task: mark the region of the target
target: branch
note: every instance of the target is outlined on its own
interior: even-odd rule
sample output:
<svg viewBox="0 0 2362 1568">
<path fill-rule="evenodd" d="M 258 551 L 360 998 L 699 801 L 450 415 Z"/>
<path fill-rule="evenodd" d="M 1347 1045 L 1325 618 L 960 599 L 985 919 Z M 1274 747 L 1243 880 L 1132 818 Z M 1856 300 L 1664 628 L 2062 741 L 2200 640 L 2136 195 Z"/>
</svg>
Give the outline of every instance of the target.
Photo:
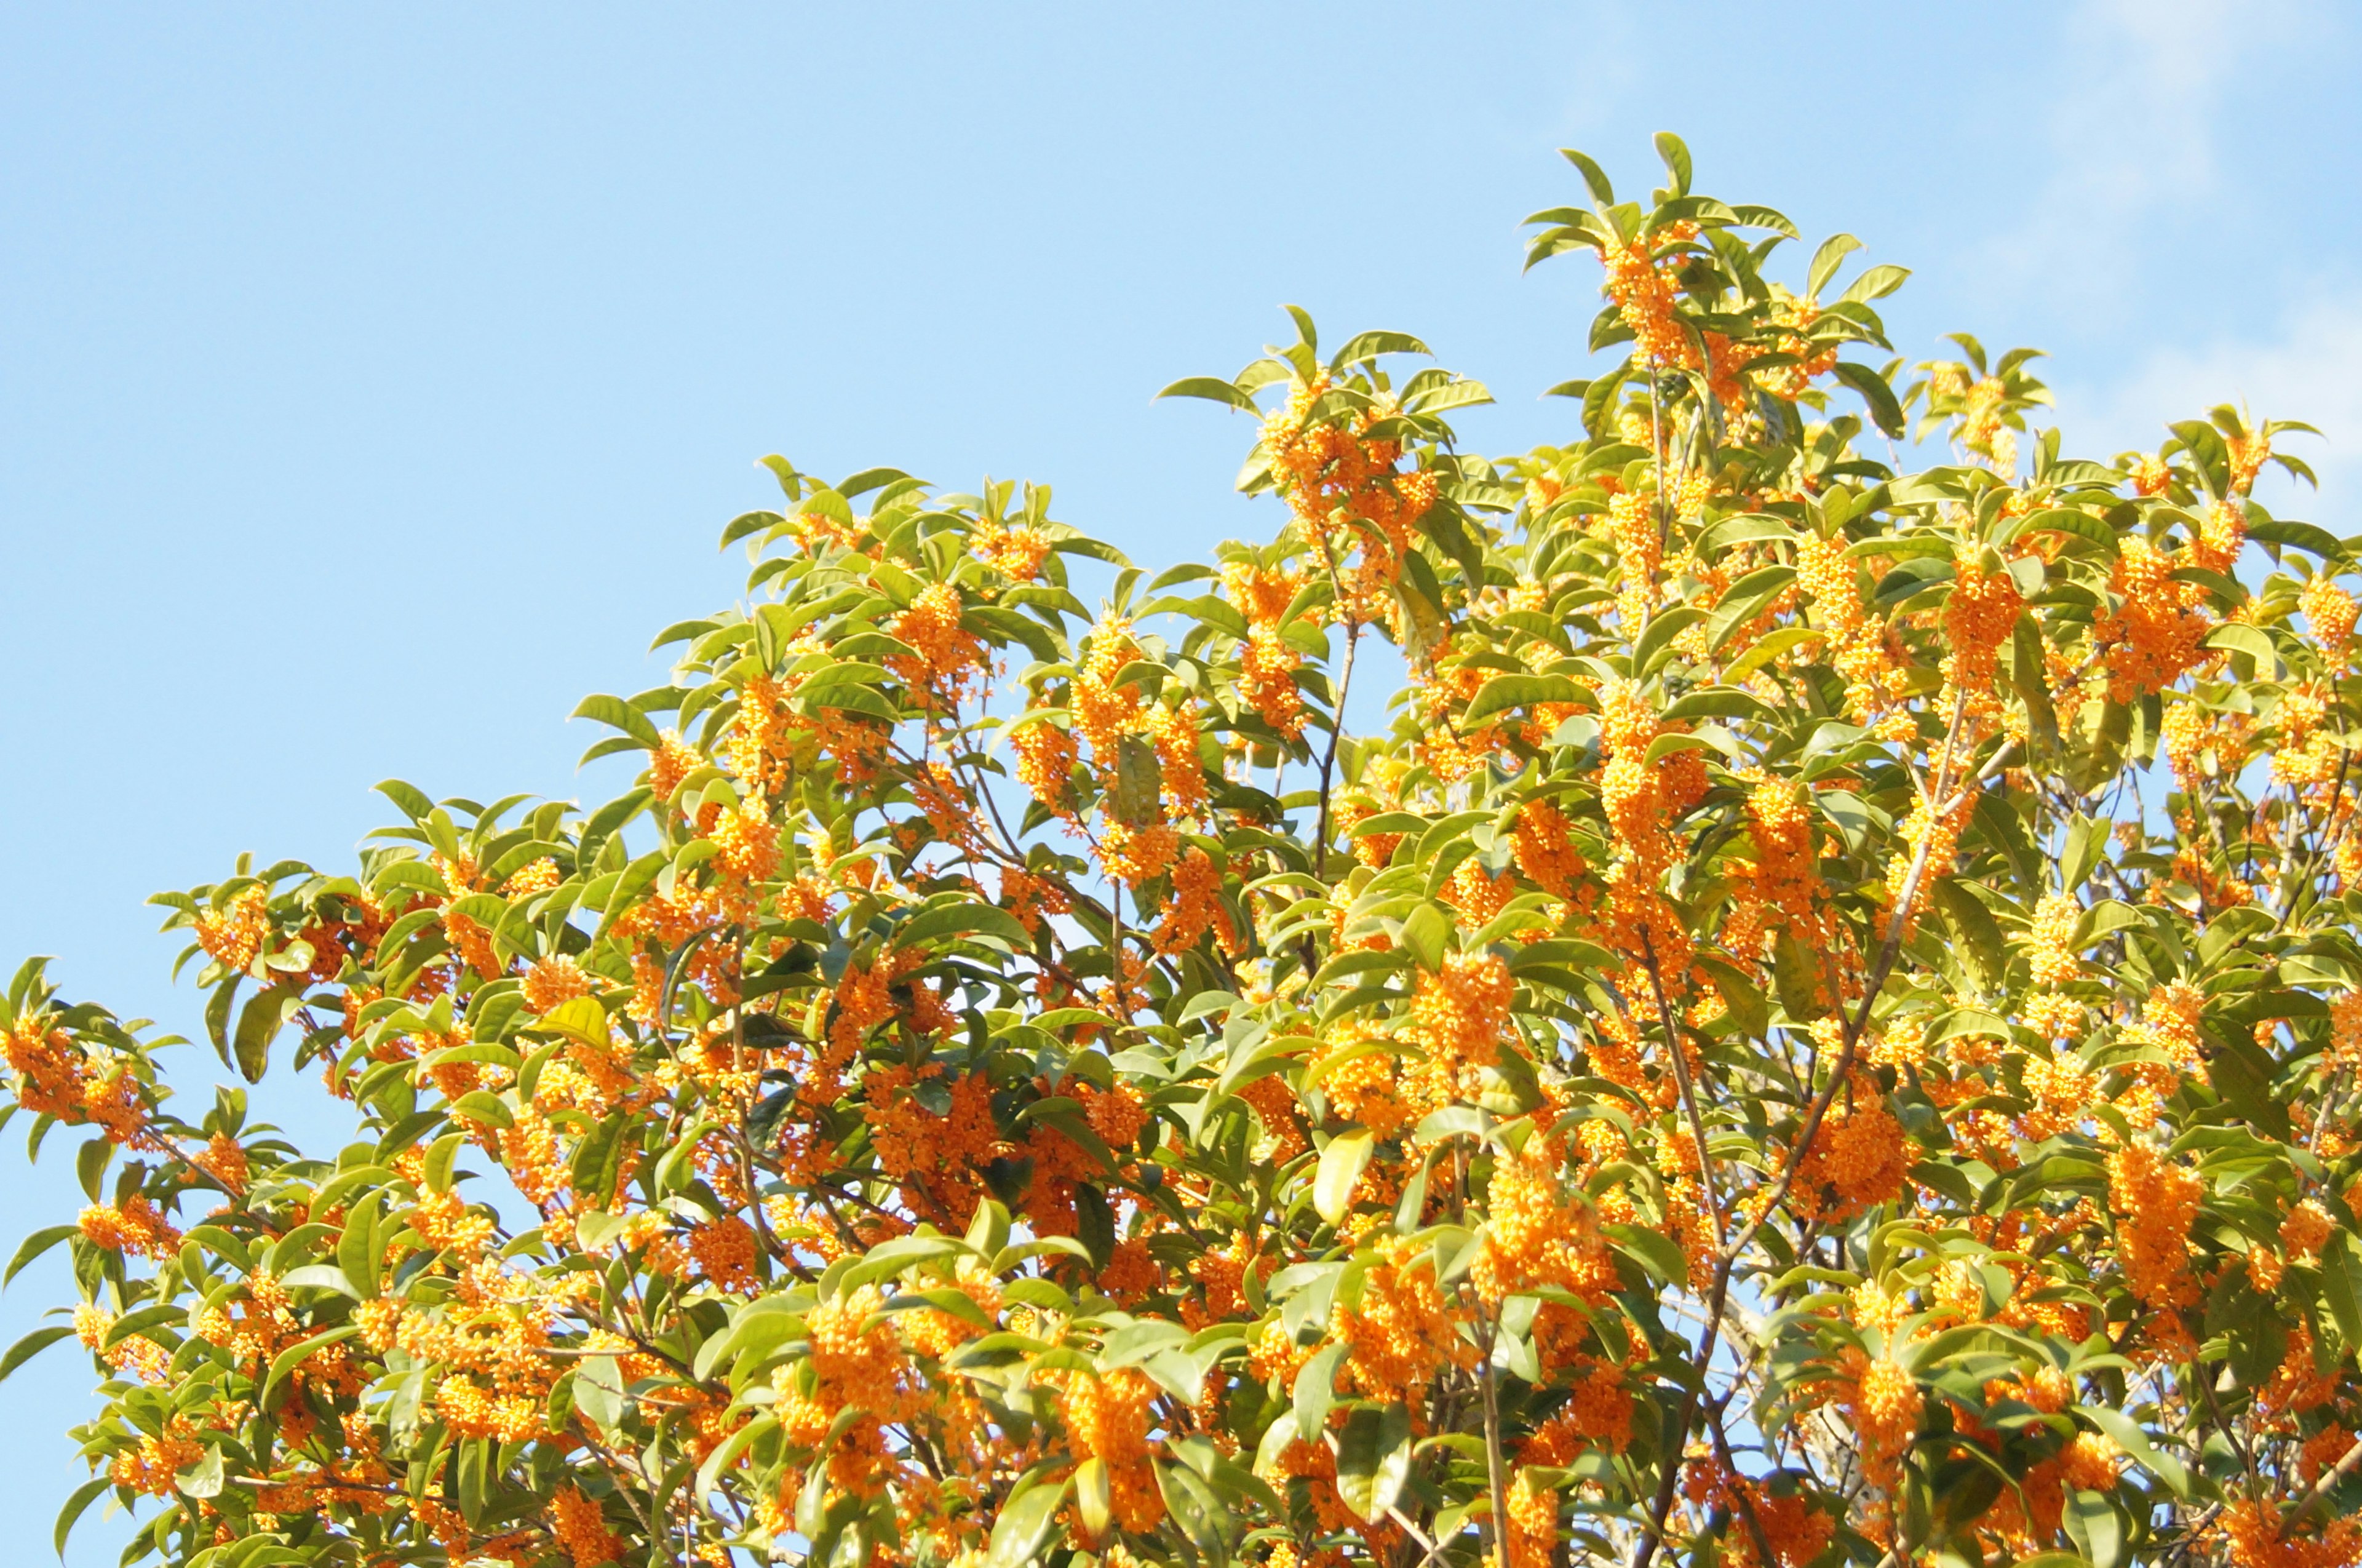
<svg viewBox="0 0 2362 1568">
<path fill-rule="evenodd" d="M 1720 1195 L 1711 1169 L 1705 1129 L 1694 1085 L 1661 977 L 1652 942 L 1644 923 L 1640 932 L 1645 958 L 1644 967 L 1650 978 L 1665 1036 L 1672 1071 L 1697 1152 L 1701 1181 L 1718 1253 L 1726 1243 L 1726 1227 Z"/>
<path fill-rule="evenodd" d="M 2323 1501 L 2339 1483 L 2362 1468 L 2362 1439 L 2357 1439 L 2345 1452 L 2333 1467 L 2323 1473 L 2310 1490 L 2282 1515 L 2274 1529 L 2274 1540 L 2279 1540 L 2311 1510 Z"/>
</svg>

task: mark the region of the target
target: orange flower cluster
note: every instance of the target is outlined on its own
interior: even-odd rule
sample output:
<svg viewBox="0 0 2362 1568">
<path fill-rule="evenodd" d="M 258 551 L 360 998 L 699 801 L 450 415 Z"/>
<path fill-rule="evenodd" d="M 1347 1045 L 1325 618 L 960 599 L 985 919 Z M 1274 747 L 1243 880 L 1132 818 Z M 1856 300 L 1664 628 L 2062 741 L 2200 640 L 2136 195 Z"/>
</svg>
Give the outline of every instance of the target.
<svg viewBox="0 0 2362 1568">
<path fill-rule="evenodd" d="M 1195 947 L 1209 929 L 1214 931 L 1224 953 L 1235 953 L 1240 947 L 1236 928 L 1220 897 L 1222 879 L 1220 870 L 1205 851 L 1193 845 L 1185 850 L 1173 868 L 1173 896 L 1153 936 L 1153 944 L 1161 954 Z"/>
<path fill-rule="evenodd" d="M 1019 779 L 1040 803 L 1071 821 L 1073 812 L 1067 799 L 1071 777 L 1078 756 L 1074 738 L 1068 730 L 1046 720 L 1022 724 L 1011 732 L 1009 739 L 1017 757 L 1016 772 Z"/>
<path fill-rule="evenodd" d="M 87 1301 L 76 1305 L 72 1319 L 75 1334 L 84 1348 L 102 1354 L 109 1365 L 151 1386 L 163 1386 L 171 1381 L 171 1350 L 142 1334 L 133 1333 L 108 1346 L 104 1341 L 116 1320 L 113 1315 Z"/>
<path fill-rule="evenodd" d="M 1300 570 L 1270 570 L 1244 559 L 1233 558 L 1223 563 L 1221 578 L 1225 592 L 1242 613 L 1250 632 L 1242 654 L 1241 692 L 1271 726 L 1291 741 L 1300 735 L 1308 720 L 1294 677 L 1302 658 L 1281 632 L 1286 613 L 1304 584 L 1306 574 Z"/>
<path fill-rule="evenodd" d="M 2188 1241 L 2205 1187 L 2199 1173 L 2172 1163 L 2149 1145 L 2134 1143 L 2109 1155 L 2110 1209 L 2118 1216 L 2117 1255 L 2130 1290 L 2146 1304 L 2162 1312 L 2196 1304 L 2201 1293 L 2189 1267 Z"/>
<path fill-rule="evenodd" d="M 1847 681 L 1847 712 L 1856 722 L 1868 723 L 1900 700 L 1908 675 L 1890 647 L 1885 622 L 1869 612 L 1860 599 L 1858 564 L 1849 557 L 1847 539 L 1839 536 L 1807 541 L 1798 552 L 1798 584 L 1814 602 L 1831 664 Z"/>
<path fill-rule="evenodd" d="M 1029 524 L 1009 525 L 979 526 L 971 536 L 970 546 L 978 558 L 1020 584 L 1032 583 L 1039 575 L 1053 545 L 1047 536 Z"/>
<path fill-rule="evenodd" d="M 1440 971 L 1420 974 L 1411 1006 L 1411 1027 L 1422 1043 L 1447 1070 L 1465 1075 L 1495 1064 L 1508 1024 L 1514 985 L 1505 960 L 1491 953 L 1453 953 L 1445 955 Z"/>
<path fill-rule="evenodd" d="M 1285 403 L 1264 419 L 1261 435 L 1275 486 L 1322 563 L 1341 568 L 1349 551 L 1359 558 L 1344 575 L 1345 592 L 1337 613 L 1351 624 L 1369 624 L 1387 610 L 1386 592 L 1399 573 L 1401 559 L 1412 546 L 1411 528 L 1436 504 L 1437 478 L 1426 469 L 1399 472 L 1400 443 L 1364 436 L 1374 417 L 1366 410 L 1341 421 L 1313 419 L 1313 406 L 1330 388 L 1325 372 L 1312 381 L 1294 383 Z"/>
<path fill-rule="evenodd" d="M 1637 636 L 1660 597 L 1659 576 L 1661 565 L 1662 527 L 1658 516 L 1657 498 L 1648 491 L 1621 491 L 1610 496 L 1606 519 L 1607 536 L 1616 548 L 1618 573 L 1617 609 L 1623 626 Z"/>
<path fill-rule="evenodd" d="M 2199 584 L 2173 580 L 2172 572 L 2182 563 L 2178 557 L 2161 552 L 2141 535 L 2125 536 L 2110 580 L 2112 603 L 2093 618 L 2094 642 L 2104 650 L 2111 699 L 2124 702 L 2169 687 L 2204 657 L 2203 644 L 2213 624 L 2202 608 L 2204 591 Z"/>
<path fill-rule="evenodd" d="M 2075 898 L 2060 893 L 2047 893 L 2038 901 L 2032 922 L 2028 952 L 2033 977 L 2036 985 L 2055 989 L 2073 983 L 2081 977 L 2082 966 L 2073 941 L 2083 910 Z"/>
<path fill-rule="evenodd" d="M 1415 1397 L 1444 1366 L 1470 1364 L 1474 1351 L 1458 1333 L 1437 1281 L 1432 1251 L 1403 1237 L 1383 1237 L 1373 1242 L 1376 1253 L 1364 1277 L 1361 1301 L 1356 1307 L 1332 1306 L 1329 1326 L 1330 1337 L 1349 1346 L 1347 1367 L 1353 1383 L 1369 1396 L 1391 1400 Z"/>
<path fill-rule="evenodd" d="M 1513 847 L 1519 869 L 1526 878 L 1559 899 L 1574 897 L 1576 883 L 1586 876 L 1589 868 L 1584 857 L 1571 844 L 1566 815 L 1548 799 L 1535 799 L 1519 806 Z"/>
<path fill-rule="evenodd" d="M 1900 1197 L 1915 1152 L 1871 1078 L 1863 1074 L 1853 1080 L 1847 1094 L 1851 1103 L 1840 1111 L 1834 1104 L 1823 1120 L 1801 1162 L 1791 1203 L 1802 1213 L 1840 1220 Z"/>
<path fill-rule="evenodd" d="M 1941 620 L 1949 647 L 1943 663 L 1943 677 L 1950 688 L 1967 692 L 1972 700 L 1989 706 L 1997 668 L 1997 650 L 2009 639 L 2025 607 L 2025 600 L 2008 569 L 1986 570 L 1979 556 L 1964 549 L 1956 554 L 1954 585 L 1945 602 Z"/>
<path fill-rule="evenodd" d="M 2294 1532 L 2283 1529 L 2281 1504 L 2242 1497 L 2227 1503 L 2214 1526 L 2235 1568 L 2352 1568 L 2362 1562 L 2362 1524 L 2350 1517 L 2334 1518 L 2323 1526 L 2312 1523 Z"/>
<path fill-rule="evenodd" d="M 1558 1498 L 1553 1489 L 1536 1484 L 1531 1469 L 1521 1467 L 1517 1472 L 1507 1498 L 1507 1525 L 1506 1541 L 1510 1568 L 1550 1568 L 1558 1536 Z"/>
<path fill-rule="evenodd" d="M 132 1193 L 118 1205 L 96 1204 L 83 1209 L 76 1222 L 83 1237 L 106 1251 L 140 1253 L 159 1262 L 176 1256 L 183 1236 L 143 1194 Z"/>
<path fill-rule="evenodd" d="M 1151 1404 L 1158 1392 L 1155 1384 L 1136 1367 L 1122 1367 L 1100 1375 L 1080 1371 L 1043 1373 L 1043 1377 L 1056 1388 L 1060 1417 L 1067 1430 L 1070 1448 L 1078 1460 L 1097 1460 L 1108 1468 L 1113 1520 L 1124 1530 L 1142 1533 L 1154 1529 L 1165 1512 L 1151 1463 Z"/>
<path fill-rule="evenodd" d="M 908 1360 L 891 1326 L 866 1326 L 884 1302 L 875 1286 L 865 1286 L 820 1303 L 806 1316 L 811 1340 L 811 1366 L 816 1381 L 816 1399 L 830 1416 L 850 1406 L 887 1420 L 898 1419 L 909 1410 L 915 1390 Z"/>
<path fill-rule="evenodd" d="M 144 1495 L 160 1498 L 172 1496 L 177 1489 L 177 1473 L 194 1464 L 204 1453 L 204 1445 L 190 1434 L 184 1423 L 175 1423 L 181 1428 L 163 1436 L 141 1435 L 136 1448 L 124 1450 L 112 1461 L 108 1474 L 116 1485 Z"/>
<path fill-rule="evenodd" d="M 149 1092 L 127 1064 L 111 1065 L 105 1046 L 88 1051 L 41 1014 L 28 1011 L 0 1034 L 0 1055 L 16 1076 L 14 1091 L 17 1103 L 39 1115 L 53 1116 L 69 1124 L 95 1124 L 117 1145 L 149 1149 L 163 1146 L 149 1130 Z"/>
<path fill-rule="evenodd" d="M 2287 689 L 2271 715 L 2279 738 L 2271 756 L 2270 770 L 2274 783 L 2301 786 L 2328 785 L 2337 778 L 2345 753 L 2339 739 L 2326 728 L 2334 694 L 2320 682 L 2306 682 Z"/>
<path fill-rule="evenodd" d="M 913 650 L 912 654 L 889 656 L 887 663 L 929 710 L 955 706 L 966 700 L 986 671 L 986 658 L 977 636 L 962 628 L 964 607 L 958 590 L 947 583 L 933 583 L 922 590 L 892 624 L 892 635 Z"/>
<path fill-rule="evenodd" d="M 255 884 L 232 896 L 225 905 L 200 913 L 195 922 L 196 940 L 205 952 L 230 971 L 248 970 L 259 955 L 270 930 L 267 890 Z"/>
<path fill-rule="evenodd" d="M 1602 744 L 1607 756 L 1600 779 L 1601 799 L 1611 833 L 1615 859 L 1608 875 L 1609 900 L 1606 931 L 1611 945 L 1637 959 L 1653 959 L 1669 993 L 1677 994 L 1689 968 L 1692 943 L 1685 922 L 1667 905 L 1660 884 L 1679 853 L 1668 825 L 1705 792 L 1708 777 L 1695 750 L 1680 750 L 1651 763 L 1647 755 L 1664 728 L 1654 706 L 1635 684 L 1618 678 L 1602 687 Z"/>
<path fill-rule="evenodd" d="M 2350 642 L 2362 610 L 2354 596 L 2324 571 L 2308 580 L 2300 596 L 2300 608 L 2311 624 L 2317 645 L 2342 668 L 2345 664 Z"/>
<path fill-rule="evenodd" d="M 652 755 L 649 771 L 649 788 L 657 800 L 669 801 L 675 792 L 690 774 L 707 765 L 705 756 L 673 731 L 668 730 L 661 734 L 659 745 Z"/>
<path fill-rule="evenodd" d="M 1604 1305 L 1618 1284 L 1615 1264 L 1590 1204 L 1579 1199 L 1571 1202 L 1561 1191 L 1555 1171 L 1538 1141 L 1522 1156 L 1499 1159 L 1487 1186 L 1484 1251 L 1475 1266 L 1475 1278 L 1480 1297 L 1496 1304 L 1509 1294 L 1546 1287 L 1571 1291 L 1595 1305 Z"/>
<path fill-rule="evenodd" d="M 536 1014 L 549 1012 L 568 1001 L 589 993 L 591 980 L 575 957 L 557 953 L 535 962 L 524 977 L 522 989 L 526 1006 Z"/>
<path fill-rule="evenodd" d="M 1697 226 L 1679 220 L 1658 230 L 1659 239 L 1642 237 L 1617 246 L 1599 248 L 1600 259 L 1607 274 L 1602 291 L 1614 302 L 1624 323 L 1634 335 L 1637 360 L 1654 367 L 1700 369 L 1698 348 L 1678 320 L 1677 277 L 1678 248 L 1697 237 Z"/>
<path fill-rule="evenodd" d="M 568 1554 L 574 1568 L 596 1568 L 618 1560 L 623 1547 L 620 1539 L 605 1526 L 602 1508 L 577 1486 L 568 1485 L 560 1489 L 552 1500 L 550 1512 L 552 1534 Z"/>
<path fill-rule="evenodd" d="M 1915 865 L 1919 874 L 1904 913 L 1910 929 L 1915 930 L 1919 915 L 1925 911 L 1938 880 L 1948 875 L 1956 865 L 1959 837 L 1972 812 L 1976 796 L 1974 790 L 1963 789 L 1954 805 L 1940 816 L 1931 811 L 1924 794 L 1915 800 L 1903 827 L 1901 845 L 1887 865 L 1886 884 L 1890 900 L 1900 905 Z"/>
<path fill-rule="evenodd" d="M 1835 1535 L 1835 1521 L 1801 1491 L 1779 1492 L 1763 1480 L 1734 1474 L 1714 1459 L 1701 1457 L 1691 1460 L 1683 1491 L 1694 1507 L 1722 1512 L 1735 1521 L 1721 1540 L 1725 1559 L 1743 1568 L 1804 1568 L 1819 1558 Z M 1773 1563 L 1761 1563 L 1756 1540 L 1759 1531 L 1772 1553 Z"/>
<path fill-rule="evenodd" d="M 1871 1359 L 1859 1350 L 1849 1350 L 1844 1359 L 1850 1383 L 1840 1391 L 1839 1401 L 1852 1425 L 1860 1447 L 1860 1462 L 1865 1479 L 1882 1491 L 1893 1492 L 1902 1478 L 1902 1458 L 1917 1434 L 1924 1414 L 1924 1398 L 1913 1376 L 1890 1359 Z"/>
<path fill-rule="evenodd" d="M 1772 778 L 1757 768 L 1739 775 L 1751 786 L 1746 806 L 1754 857 L 1732 861 L 1733 907 L 1723 926 L 1723 944 L 1728 951 L 1747 960 L 1760 958 L 1766 938 L 1783 930 L 1816 952 L 1827 946 L 1829 917 L 1815 838 L 1813 810 L 1794 785 Z"/>
</svg>

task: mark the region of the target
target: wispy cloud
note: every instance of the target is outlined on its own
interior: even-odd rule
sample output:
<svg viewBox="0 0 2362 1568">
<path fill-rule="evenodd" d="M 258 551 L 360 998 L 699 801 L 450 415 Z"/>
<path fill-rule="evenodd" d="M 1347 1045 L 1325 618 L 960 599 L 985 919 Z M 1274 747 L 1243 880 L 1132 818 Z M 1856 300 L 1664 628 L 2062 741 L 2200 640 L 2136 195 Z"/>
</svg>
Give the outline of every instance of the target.
<svg viewBox="0 0 2362 1568">
<path fill-rule="evenodd" d="M 2260 341 L 2228 340 L 2200 348 L 2158 350 L 2125 377 L 2105 388 L 2061 390 L 2063 421 L 2086 453 L 2155 447 L 2170 421 L 2197 417 L 2219 403 L 2243 404 L 2254 418 L 2294 418 L 2318 426 L 2323 437 L 2288 436 L 2279 446 L 2313 467 L 2320 474 L 2323 495 L 2266 491 L 2263 499 L 2277 511 L 2323 522 L 2340 534 L 2354 528 L 2355 495 L 2362 487 L 2362 383 L 2352 368 L 2362 359 L 2362 303 L 2323 295 L 2291 310 L 2275 334 Z"/>
<path fill-rule="evenodd" d="M 2336 517 L 2362 482 L 2362 385 L 2350 370 L 2362 351 L 2362 302 L 2323 282 L 2244 336 L 2197 337 L 2204 311 L 2158 311 L 2158 293 L 2180 274 L 2147 259 L 2158 248 L 2198 238 L 2204 226 L 2179 219 L 2235 195 L 2224 159 L 2224 94 L 2258 54 L 2321 30 L 2326 19 L 2321 0 L 2083 0 L 2066 22 L 2061 92 L 2050 126 L 2055 171 L 2027 204 L 2021 221 L 1992 236 L 1988 250 L 1997 288 L 2036 292 L 2098 326 L 2125 328 L 2143 320 L 2172 320 L 2178 342 L 2142 352 L 2116 374 L 2068 374 L 2056 388 L 2071 444 L 2088 455 L 2155 447 L 2169 422 L 2200 416 L 2218 403 L 2244 404 L 2256 418 L 2295 418 L 2319 425 L 2324 439 L 2290 437 L 2282 445 L 2321 473 L 2323 496 L 2268 490 L 2269 505 L 2343 530 Z"/>
<path fill-rule="evenodd" d="M 2048 136 L 2052 172 L 1987 239 L 1985 275 L 1996 293 L 2012 296 L 2037 289 L 2050 304 L 2111 317 L 2139 310 L 2139 259 L 2176 206 L 2213 192 L 2218 179 L 2216 121 L 2224 89 L 2252 55 L 2285 35 L 2316 0 L 2085 0 L 2067 16 L 2051 78 Z"/>
</svg>

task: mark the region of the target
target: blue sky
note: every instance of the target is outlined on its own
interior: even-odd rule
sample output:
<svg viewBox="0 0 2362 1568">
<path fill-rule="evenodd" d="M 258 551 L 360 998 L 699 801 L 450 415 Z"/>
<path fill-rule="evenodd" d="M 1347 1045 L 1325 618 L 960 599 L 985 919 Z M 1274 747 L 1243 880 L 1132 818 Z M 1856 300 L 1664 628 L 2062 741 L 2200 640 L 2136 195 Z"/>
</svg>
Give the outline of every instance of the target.
<svg viewBox="0 0 2362 1568">
<path fill-rule="evenodd" d="M 1886 313 L 1901 350 L 1922 358 L 1947 330 L 2047 348 L 2071 450 L 2106 456 L 2225 397 L 2321 425 L 2323 493 L 2271 503 L 2349 534 L 2362 440 L 2362 304 L 2356 304 L 2356 13 L 2326 1 L 1763 6 L 1634 4 L 1346 6 L 0 6 L 0 960 L 49 952 L 70 992 L 194 1029 L 146 894 L 216 878 L 242 848 L 337 865 L 384 814 L 368 787 L 399 774 L 438 794 L 575 793 L 580 694 L 651 684 L 650 635 L 733 598 L 744 566 L 712 548 L 726 519 L 777 494 L 753 459 L 774 449 L 824 473 L 888 462 L 963 489 L 988 474 L 1054 482 L 1059 515 L 1158 565 L 1275 525 L 1228 490 L 1250 431 L 1212 404 L 1150 403 L 1175 377 L 1237 370 L 1304 304 L 1332 335 L 1376 326 L 1416 332 L 1501 399 L 1460 425 L 1470 447 L 1507 451 L 1563 435 L 1572 410 L 1536 394 L 1578 373 L 1597 278 L 1578 259 L 1519 275 L 1518 217 L 1582 194 L 1554 147 L 1581 146 L 1644 193 L 1658 128 L 1687 138 L 1705 191 L 1784 208 L 1813 238 L 1842 227 L 1916 275 Z M 80 1472 L 58 1429 L 86 1405 L 86 1364 L 58 1351 L 0 1386 L 0 1514 L 28 1561 Z M 0 1143 L 0 1233 L 71 1217 L 72 1174 Z M 70 1287 L 43 1265 L 0 1297 L 0 1337 L 13 1340 Z M 84 1525 L 71 1562 L 112 1562 L 120 1529 Z"/>
</svg>

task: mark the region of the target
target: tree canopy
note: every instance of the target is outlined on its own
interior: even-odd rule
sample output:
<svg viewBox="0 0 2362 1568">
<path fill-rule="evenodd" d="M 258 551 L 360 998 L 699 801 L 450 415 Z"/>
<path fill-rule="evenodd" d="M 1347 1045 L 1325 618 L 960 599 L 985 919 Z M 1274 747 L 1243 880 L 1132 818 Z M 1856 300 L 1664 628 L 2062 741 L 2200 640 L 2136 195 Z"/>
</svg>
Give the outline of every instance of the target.
<svg viewBox="0 0 2362 1568">
<path fill-rule="evenodd" d="M 753 564 L 737 606 L 667 630 L 669 682 L 581 704 L 646 770 L 612 801 L 467 801 L 381 785 L 400 817 L 338 868 L 243 860 L 222 881 L 160 897 L 205 999 L 202 1036 L 246 1079 L 292 1070 L 343 1104 L 352 1143 L 300 1150 L 225 1088 L 200 1110 L 171 1098 L 161 1034 L 20 971 L 0 1013 L 10 1096 L 36 1149 L 71 1127 L 89 1208 L 26 1242 L 7 1273 L 63 1244 L 82 1298 L 0 1364 L 77 1339 L 103 1377 L 104 1415 L 72 1434 L 94 1469 L 57 1532 L 108 1497 L 138 1519 L 127 1561 L 215 1568 L 811 1562 L 817 1568 L 1264 1568 L 2211 1562 L 2333 1568 L 2362 1562 L 2362 842 L 2345 785 L 2361 708 L 2351 541 L 2268 513 L 2252 489 L 2290 425 L 2217 408 L 2145 453 L 2070 457 L 2027 349 L 1898 359 L 1875 308 L 1906 276 L 1838 235 L 1804 255 L 1780 213 L 1695 193 L 1687 149 L 1661 136 L 1666 182 L 1640 204 L 1570 151 L 1590 202 L 1536 214 L 1529 259 L 1604 263 L 1603 372 L 1564 384 L 1566 442 L 1496 458 L 1462 450 L 1448 420 L 1489 395 L 1403 333 L 1365 331 L 1326 351 L 1311 320 L 1237 375 L 1174 384 L 1253 420 L 1242 490 L 1273 495 L 1273 537 L 1153 571 L 1057 518 L 1045 485 L 948 492 L 890 468 L 826 482 L 773 457 L 781 502 L 727 525 Z"/>
</svg>

